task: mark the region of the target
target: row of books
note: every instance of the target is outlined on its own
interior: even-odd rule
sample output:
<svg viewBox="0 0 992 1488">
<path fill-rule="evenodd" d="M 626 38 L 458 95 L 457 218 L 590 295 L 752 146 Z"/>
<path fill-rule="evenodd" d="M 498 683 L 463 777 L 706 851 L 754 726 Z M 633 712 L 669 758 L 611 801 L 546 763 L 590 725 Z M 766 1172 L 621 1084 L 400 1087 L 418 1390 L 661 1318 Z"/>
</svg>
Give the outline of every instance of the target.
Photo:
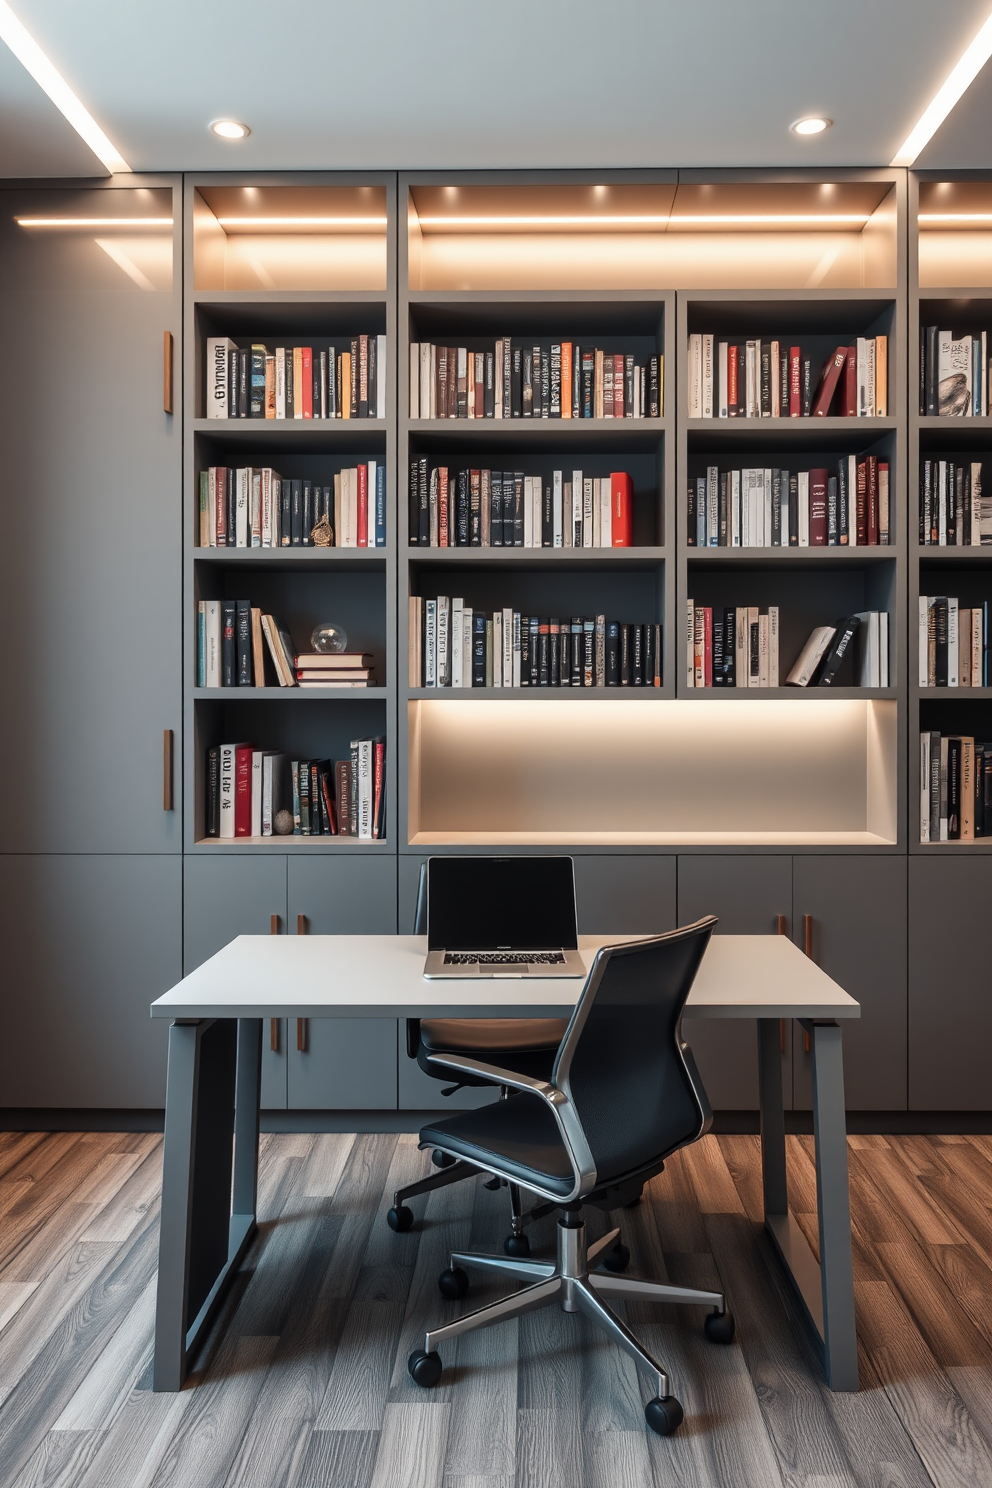
<svg viewBox="0 0 992 1488">
<path fill-rule="evenodd" d="M 282 752 L 259 749 L 248 743 L 222 744 L 207 750 L 205 812 L 206 837 L 226 839 L 283 836 L 348 836 L 371 840 L 384 836 L 385 780 L 385 741 L 379 737 L 350 741 L 350 758 L 343 760 L 291 760 Z"/>
<path fill-rule="evenodd" d="M 960 336 L 936 326 L 920 327 L 920 370 L 919 413 L 925 416 L 983 417 L 989 414 L 989 367 L 986 331 Z"/>
<path fill-rule="evenodd" d="M 349 340 L 346 348 L 299 346 L 269 348 L 261 342 L 243 348 L 227 337 L 207 337 L 205 393 L 206 415 L 209 419 L 254 419 L 258 420 L 380 418 L 386 417 L 386 336 L 364 334 Z"/>
<path fill-rule="evenodd" d="M 296 653 L 289 630 L 279 618 L 251 605 L 250 600 L 199 600 L 197 610 L 196 658 L 196 684 L 199 688 L 280 686 L 365 688 L 376 685 L 372 670 L 373 658 L 367 654 Z"/>
<path fill-rule="evenodd" d="M 664 356 L 655 353 L 642 360 L 629 353 L 614 352 L 570 342 L 527 344 L 505 337 L 495 342 L 494 351 L 413 342 L 410 347 L 409 415 L 410 419 L 505 418 L 569 419 L 574 418 L 660 418 L 663 405 Z"/>
<path fill-rule="evenodd" d="M 565 619 L 522 615 L 511 607 L 489 613 L 467 607 L 461 597 L 411 598 L 409 602 L 409 685 L 414 688 L 529 687 L 660 687 L 662 682 L 661 631 L 660 624 L 630 624 L 607 620 L 605 615 Z"/>
<path fill-rule="evenodd" d="M 688 688 L 772 688 L 780 686 L 780 628 L 779 607 L 717 607 L 696 605 L 692 599 L 687 600 L 687 654 L 686 681 Z M 869 610 L 839 619 L 835 625 L 815 627 L 787 676 L 785 684 L 802 687 L 835 685 L 837 674 L 856 637 L 859 641 L 856 670 L 857 686 L 884 687 L 889 685 L 888 650 L 888 613 Z"/>
<path fill-rule="evenodd" d="M 980 461 L 957 465 L 952 461 L 928 459 L 921 461 L 920 479 L 919 540 L 920 545 L 959 546 L 992 545 L 992 492 L 984 494 L 982 482 L 982 465 Z"/>
<path fill-rule="evenodd" d="M 633 544 L 633 480 L 627 472 L 612 472 L 608 477 L 588 477 L 580 470 L 553 472 L 550 479 L 517 471 L 478 469 L 451 470 L 444 466 L 431 468 L 427 455 L 411 459 L 409 493 L 409 542 L 418 547 L 480 546 L 485 547 L 627 547 Z"/>
<path fill-rule="evenodd" d="M 706 475 L 689 479 L 687 492 L 687 544 L 696 547 L 859 546 L 888 545 L 890 540 L 890 487 L 888 462 L 872 454 L 862 458 L 852 455 L 839 459 L 835 474 L 822 467 L 806 471 L 760 468 L 721 471 L 718 466 L 707 466 Z"/>
<path fill-rule="evenodd" d="M 920 842 L 925 843 L 952 841 L 971 841 L 992 836 L 992 743 L 977 742 L 973 736 L 943 735 L 938 731 L 923 731 L 920 735 Z"/>
<path fill-rule="evenodd" d="M 956 597 L 919 595 L 918 633 L 919 687 L 986 687 L 991 685 L 989 663 L 990 601 L 971 607 L 962 607 Z"/>
<path fill-rule="evenodd" d="M 708 334 L 691 333 L 688 338 L 688 418 L 739 418 L 834 416 L 861 417 L 886 416 L 887 410 L 888 366 L 886 335 L 857 339 L 852 345 L 839 345 L 822 366 L 815 384 L 814 358 L 803 353 L 802 347 L 772 338 L 758 338 L 729 342 Z"/>
<path fill-rule="evenodd" d="M 335 472 L 331 485 L 323 485 L 310 478 L 283 478 L 271 467 L 236 467 L 210 466 L 199 474 L 199 547 L 271 548 L 297 546 L 384 547 L 386 543 L 386 470 L 381 462 L 370 461 Z"/>
</svg>

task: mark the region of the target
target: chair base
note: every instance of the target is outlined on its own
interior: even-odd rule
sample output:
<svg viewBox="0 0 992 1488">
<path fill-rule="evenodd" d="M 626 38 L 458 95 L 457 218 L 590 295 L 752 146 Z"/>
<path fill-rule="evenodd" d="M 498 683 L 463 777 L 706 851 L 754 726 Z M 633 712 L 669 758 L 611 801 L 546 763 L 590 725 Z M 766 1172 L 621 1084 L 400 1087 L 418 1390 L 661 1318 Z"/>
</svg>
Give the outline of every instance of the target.
<svg viewBox="0 0 992 1488">
<path fill-rule="evenodd" d="M 424 1347 L 411 1355 L 409 1366 L 414 1381 L 426 1386 L 436 1384 L 442 1371 L 437 1347 L 462 1334 L 557 1303 L 565 1312 L 580 1312 L 597 1324 L 629 1355 L 654 1386 L 657 1397 L 646 1407 L 647 1424 L 664 1436 L 676 1429 L 682 1418 L 681 1407 L 671 1394 L 668 1373 L 635 1337 L 605 1299 L 613 1297 L 709 1306 L 720 1324 L 705 1329 L 712 1341 L 729 1343 L 733 1337 L 733 1319 L 726 1310 L 724 1294 L 588 1269 L 615 1246 L 620 1232 L 615 1229 L 587 1247 L 585 1223 L 569 1212 L 558 1221 L 557 1261 L 553 1263 L 468 1252 L 452 1252 L 449 1269 L 441 1275 L 442 1294 L 456 1298 L 467 1290 L 466 1266 L 527 1284 L 523 1289 L 425 1333 Z"/>
<path fill-rule="evenodd" d="M 406 1201 L 410 1198 L 439 1189 L 468 1178 L 483 1176 L 485 1171 L 472 1164 L 452 1158 L 442 1165 L 437 1162 L 438 1151 L 431 1155 L 435 1170 L 424 1177 L 394 1191 L 392 1206 L 386 1216 L 389 1227 L 399 1234 L 408 1231 L 414 1224 L 415 1216 Z M 507 1255 L 522 1257 L 529 1255 L 529 1242 L 524 1231 L 527 1225 L 554 1210 L 555 1204 L 539 1204 L 527 1212 L 522 1209 L 519 1185 L 499 1178 L 490 1177 L 483 1186 L 494 1189 L 506 1186 L 509 1192 L 511 1212 L 511 1231 L 503 1245 Z"/>
</svg>

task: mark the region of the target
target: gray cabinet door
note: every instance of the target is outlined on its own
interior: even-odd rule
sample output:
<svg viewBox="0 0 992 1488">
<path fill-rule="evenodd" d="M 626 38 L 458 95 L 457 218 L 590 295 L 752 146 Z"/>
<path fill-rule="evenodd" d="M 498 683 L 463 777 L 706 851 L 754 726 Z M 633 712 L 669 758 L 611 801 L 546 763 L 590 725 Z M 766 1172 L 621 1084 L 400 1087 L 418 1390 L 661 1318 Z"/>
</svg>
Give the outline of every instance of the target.
<svg viewBox="0 0 992 1488">
<path fill-rule="evenodd" d="M 183 906 L 184 936 L 184 975 L 189 973 L 240 934 L 271 934 L 273 914 L 278 917 L 278 933 L 286 933 L 286 858 L 282 855 L 239 853 L 220 848 L 208 855 L 188 855 L 185 860 Z M 262 1048 L 261 1107 L 268 1109 L 285 1109 L 287 1098 L 287 1020 L 267 1020 L 263 1028 Z"/>
<path fill-rule="evenodd" d="M 154 1109 L 164 1107 L 168 1024 L 150 1018 L 149 1004 L 181 979 L 181 859 L 171 855 L 50 855 L 0 856 L 0 940 L 5 1011 L 4 1033 L 0 1043 L 0 1088 L 5 1107 Z"/>
<path fill-rule="evenodd" d="M 395 1110 L 397 1105 L 397 1020 L 369 1018 L 304 1020 L 302 1027 L 292 1023 L 288 1031 L 288 1104 L 291 1109 Z M 397 928 L 396 857 L 347 854 L 290 858 L 288 866 L 288 909 L 290 930 L 318 934 L 394 934 Z"/>
<path fill-rule="evenodd" d="M 992 1102 L 992 1001 L 990 995 L 989 918 L 992 907 L 992 860 L 986 857 L 968 859 L 962 857 L 912 858 L 909 865 L 910 946 L 909 979 L 909 1107 L 915 1110 L 988 1110 Z"/>
<path fill-rule="evenodd" d="M 804 915 L 812 915 L 812 956 L 819 966 L 861 1004 L 861 1019 L 844 1021 L 842 1034 L 846 1103 L 849 1109 L 887 1111 L 907 1109 L 907 863 L 905 858 L 859 856 L 795 857 L 793 875 L 793 940 L 804 945 Z M 810 1055 L 805 1051 L 803 1032 L 797 1023 L 794 1030 L 794 1102 L 797 1109 L 811 1106 Z"/>
<path fill-rule="evenodd" d="M 4 353 L 0 360 L 0 423 L 5 493 L 3 542 L 0 546 L 0 618 L 4 635 L 19 639 L 5 648 L 4 687 L 11 702 L 0 735 L 0 831 L 5 852 L 154 853 L 181 852 L 181 809 L 163 810 L 163 732 L 175 730 L 175 790 L 181 785 L 181 432 L 179 420 L 163 412 L 163 333 L 181 331 L 171 256 L 172 229 L 33 231 L 17 226 L 15 216 L 95 217 L 127 211 L 172 219 L 172 190 L 15 190 L 0 192 L 0 308 Z"/>
<path fill-rule="evenodd" d="M 678 922 L 685 926 L 711 913 L 719 916 L 715 934 L 774 934 L 779 914 L 790 920 L 792 904 L 792 856 L 733 856 L 685 855 L 678 859 Z M 713 1110 L 757 1110 L 758 1104 L 756 1027 L 742 1022 L 685 1018 L 682 1031 L 691 1046 Z M 787 1105 L 791 1104 L 791 1038 L 785 1037 L 783 1080 Z"/>
<path fill-rule="evenodd" d="M 574 858 L 578 927 L 580 934 L 601 934 L 658 933 L 674 928 L 676 923 L 676 858 L 672 855 L 578 855 Z"/>
</svg>

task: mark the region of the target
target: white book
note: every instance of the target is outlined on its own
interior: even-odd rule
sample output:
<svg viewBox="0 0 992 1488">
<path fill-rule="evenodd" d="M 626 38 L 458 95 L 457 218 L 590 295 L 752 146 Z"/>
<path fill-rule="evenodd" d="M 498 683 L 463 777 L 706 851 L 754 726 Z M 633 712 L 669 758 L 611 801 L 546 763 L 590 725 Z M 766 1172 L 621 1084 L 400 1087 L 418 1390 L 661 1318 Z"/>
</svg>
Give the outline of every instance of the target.
<svg viewBox="0 0 992 1488">
<path fill-rule="evenodd" d="M 798 476 L 798 547 L 809 547 L 809 478 L 808 471 L 799 471 Z"/>
<path fill-rule="evenodd" d="M 693 688 L 695 684 L 694 650 L 695 642 L 695 627 L 694 604 L 693 599 L 687 599 L 686 622 L 686 684 L 687 688 Z"/>
<path fill-rule="evenodd" d="M 433 347 L 428 343 L 420 343 L 420 350 L 421 357 L 419 382 L 420 396 L 420 419 L 430 419 L 433 415 Z"/>
<path fill-rule="evenodd" d="M 424 648 L 423 687 L 428 688 L 437 687 L 437 599 L 427 599 L 424 604 Z"/>
<path fill-rule="evenodd" d="M 502 610 L 502 680 L 504 688 L 512 688 L 514 669 L 514 612 L 511 606 Z M 519 626 L 519 617 L 516 624 Z"/>
<path fill-rule="evenodd" d="M 419 596 L 410 596 L 408 604 L 408 684 L 410 688 L 419 688 L 422 684 L 423 664 L 422 603 Z"/>
<path fill-rule="evenodd" d="M 264 758 L 264 752 L 260 750 L 254 750 L 252 754 L 251 777 L 251 837 L 262 837 L 263 762 Z"/>
<path fill-rule="evenodd" d="M 939 841 L 948 841 L 948 802 L 947 779 L 948 746 L 949 742 L 948 736 L 944 735 L 941 738 L 940 752 L 939 823 Z"/>
<path fill-rule="evenodd" d="M 512 646 L 512 686 L 518 689 L 521 685 L 521 668 L 522 660 L 521 637 L 521 616 L 519 612 L 513 612 Z"/>
<path fill-rule="evenodd" d="M 452 597 L 451 602 L 450 637 L 450 687 L 460 688 L 464 685 L 463 680 L 463 599 L 459 597 Z"/>
<path fill-rule="evenodd" d="M 719 470 L 717 466 L 708 466 L 706 474 L 706 524 L 707 546 L 718 546 L 719 540 Z"/>
<path fill-rule="evenodd" d="M 856 343 L 856 405 L 858 416 L 863 417 L 867 415 L 868 388 L 868 339 L 863 337 L 858 337 Z"/>
<path fill-rule="evenodd" d="M 196 650 L 196 687 L 201 688 L 206 687 L 207 656 L 206 641 L 206 601 L 199 601 L 197 605 Z"/>
<path fill-rule="evenodd" d="M 534 547 L 533 504 L 533 486 L 535 477 L 524 475 L 524 547 L 529 548 Z"/>
<path fill-rule="evenodd" d="M 420 360 L 421 352 L 420 343 L 411 342 L 410 346 L 409 369 L 409 412 L 408 417 L 412 420 L 417 420 L 420 416 Z"/>
<path fill-rule="evenodd" d="M 788 471 L 783 471 L 781 483 L 781 529 L 780 545 L 785 548 L 790 545 L 791 540 L 789 492 L 790 476 Z"/>
<path fill-rule="evenodd" d="M 738 606 L 735 612 L 735 634 L 734 638 L 735 654 L 735 681 L 738 688 L 748 688 L 750 684 L 750 657 L 748 608 Z"/>
<path fill-rule="evenodd" d="M 750 418 L 760 416 L 760 396 L 759 373 L 760 342 L 751 340 L 746 342 L 745 369 L 745 401 L 746 417 Z"/>
<path fill-rule="evenodd" d="M 246 548 L 249 544 L 250 470 L 239 467 L 236 471 L 235 496 L 235 547 Z"/>
<path fill-rule="evenodd" d="M 473 609 L 463 606 L 462 610 L 461 661 L 462 687 L 470 688 L 473 684 Z"/>
<path fill-rule="evenodd" d="M 441 687 L 450 686 L 449 661 L 449 641 L 450 601 L 448 597 L 438 596 L 436 603 L 436 648 L 437 652 L 436 669 L 436 686 Z"/>
<path fill-rule="evenodd" d="M 357 794 L 358 816 L 358 838 L 363 839 L 371 839 L 372 835 L 373 759 L 373 742 L 370 738 L 357 741 L 358 749 L 358 787 Z"/>
<path fill-rule="evenodd" d="M 769 467 L 762 472 L 763 503 L 761 518 L 762 525 L 761 546 L 771 546 L 771 540 L 773 528 L 772 519 L 772 471 Z"/>
<path fill-rule="evenodd" d="M 375 417 L 383 420 L 386 416 L 387 356 L 387 338 L 385 334 L 377 334 L 376 357 L 376 408 Z"/>
<path fill-rule="evenodd" d="M 769 661 L 769 618 L 767 614 L 758 616 L 758 686 L 766 689 L 770 686 L 769 679 L 770 672 Z"/>
<path fill-rule="evenodd" d="M 612 548 L 612 486 L 610 478 L 604 477 L 601 484 L 601 493 L 600 536 L 601 546 L 605 548 Z"/>
<path fill-rule="evenodd" d="M 876 343 L 874 338 L 868 338 L 866 344 L 866 377 L 865 400 L 865 415 L 873 418 L 876 414 Z"/>
<path fill-rule="evenodd" d="M 929 612 L 930 608 L 930 597 L 922 594 L 918 596 L 918 686 L 925 689 L 928 685 Z"/>
<path fill-rule="evenodd" d="M 492 622 L 492 687 L 497 688 L 502 688 L 503 682 L 503 669 L 502 665 L 503 649 L 502 623 L 504 615 L 500 609 L 493 613 Z"/>
<path fill-rule="evenodd" d="M 217 600 L 206 600 L 205 605 L 205 687 L 219 687 L 221 683 L 221 602 Z"/>
<path fill-rule="evenodd" d="M 250 484 L 250 519 L 249 523 L 250 533 L 250 544 L 252 548 L 260 547 L 262 543 L 261 508 L 261 469 L 252 468 L 248 472 L 248 477 Z"/>
<path fill-rule="evenodd" d="M 938 545 L 943 546 L 947 545 L 948 515 L 948 461 L 938 461 Z"/>
<path fill-rule="evenodd" d="M 562 547 L 571 548 L 573 544 L 574 526 L 572 511 L 572 482 L 564 482 L 562 488 Z"/>
<path fill-rule="evenodd" d="M 705 418 L 713 418 L 714 369 L 713 363 L 714 347 L 714 338 L 712 334 L 703 334 L 702 339 L 702 383 L 701 416 Z"/>
<path fill-rule="evenodd" d="M 494 360 L 494 418 L 503 419 L 503 371 L 504 343 L 501 339 L 496 342 Z"/>
<path fill-rule="evenodd" d="M 581 545 L 577 540 L 575 545 L 590 548 L 594 547 L 593 516 L 593 478 L 584 476 L 581 484 L 582 500 L 580 517 L 581 525 Z M 577 523 L 576 533 L 577 537 L 580 529 Z"/>
<path fill-rule="evenodd" d="M 273 547 L 272 500 L 272 469 L 264 467 L 260 471 L 261 485 L 261 522 L 260 535 L 261 547 Z"/>
<path fill-rule="evenodd" d="M 931 756 L 931 740 L 929 731 L 922 731 L 920 735 L 920 843 L 930 842 L 930 778 Z"/>
<path fill-rule="evenodd" d="M 220 748 L 219 769 L 219 836 L 223 839 L 234 839 L 235 832 L 236 750 L 241 744 L 222 744 Z"/>
<path fill-rule="evenodd" d="M 237 350 L 236 344 L 227 337 L 209 337 L 207 341 L 206 353 L 207 357 L 205 394 L 206 408 L 206 417 L 210 419 L 227 419 L 229 415 L 228 399 L 229 379 L 229 352 Z"/>
<path fill-rule="evenodd" d="M 718 418 L 728 419 L 728 343 L 722 340 L 719 344 L 717 361 L 718 367 Z"/>
<path fill-rule="evenodd" d="M 597 549 L 602 546 L 601 536 L 602 524 L 602 489 L 603 483 L 602 478 L 593 478 L 592 507 L 592 527 L 593 531 L 592 546 Z"/>
<path fill-rule="evenodd" d="M 273 802 L 274 790 L 280 774 L 285 768 L 285 756 L 275 752 L 263 752 L 262 769 L 261 836 L 270 838 L 273 834 Z"/>
<path fill-rule="evenodd" d="M 881 611 L 879 615 L 879 687 L 890 687 L 889 646 L 889 615 L 887 611 Z"/>
<path fill-rule="evenodd" d="M 584 516 L 584 496 L 583 475 L 581 471 L 573 471 L 572 482 L 572 524 L 570 546 L 578 548 L 583 546 Z"/>
<path fill-rule="evenodd" d="M 562 516 L 563 490 L 562 471 L 556 469 L 553 473 L 552 494 L 553 535 L 552 543 L 554 548 L 561 548 L 563 544 L 563 520 Z"/>
<path fill-rule="evenodd" d="M 767 685 L 774 688 L 779 686 L 780 666 L 779 643 L 779 606 L 768 606 L 768 681 Z"/>
<path fill-rule="evenodd" d="M 858 685 L 862 687 L 880 687 L 879 643 L 880 635 L 878 611 L 854 612 L 861 623 L 858 636 L 858 654 L 859 660 Z"/>
<path fill-rule="evenodd" d="M 776 418 L 781 416 L 781 352 L 780 343 L 776 340 L 772 340 L 770 344 L 771 374 L 771 416 Z"/>
<path fill-rule="evenodd" d="M 702 338 L 698 333 L 691 333 L 688 339 L 687 371 L 688 375 L 688 418 L 701 418 L 702 398 Z"/>
<path fill-rule="evenodd" d="M 971 512 L 970 533 L 968 539 L 971 546 L 980 546 L 982 541 L 982 489 L 981 476 L 982 464 L 978 463 L 972 463 L 970 468 Z"/>
<path fill-rule="evenodd" d="M 544 483 L 543 478 L 535 476 L 533 480 L 532 492 L 533 496 L 533 514 L 532 519 L 533 545 L 539 548 L 543 546 L 544 531 L 543 527 Z"/>
<path fill-rule="evenodd" d="M 275 353 L 275 413 L 276 419 L 285 420 L 286 416 L 286 347 L 277 347 Z"/>
<path fill-rule="evenodd" d="M 740 547 L 742 542 L 741 531 L 741 472 L 733 469 L 730 473 L 730 496 L 731 546 Z"/>
<path fill-rule="evenodd" d="M 975 606 L 971 610 L 971 685 L 977 687 L 982 685 L 983 669 L 983 611 L 981 607 Z"/>
<path fill-rule="evenodd" d="M 947 686 L 956 688 L 959 684 L 959 673 L 958 669 L 959 661 L 959 600 L 955 597 L 947 597 L 947 646 L 948 658 L 947 669 L 948 673 Z"/>
<path fill-rule="evenodd" d="M 835 627 L 827 625 L 814 628 L 801 651 L 797 660 L 786 679 L 789 685 L 808 686 L 810 681 L 835 634 Z"/>
</svg>

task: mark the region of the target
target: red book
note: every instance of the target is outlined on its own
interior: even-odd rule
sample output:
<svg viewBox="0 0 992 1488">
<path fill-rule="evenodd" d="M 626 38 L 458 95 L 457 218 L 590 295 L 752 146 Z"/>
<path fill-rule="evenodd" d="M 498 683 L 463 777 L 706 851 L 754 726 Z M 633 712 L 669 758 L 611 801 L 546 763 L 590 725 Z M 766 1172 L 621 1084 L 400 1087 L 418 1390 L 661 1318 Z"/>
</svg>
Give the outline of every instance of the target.
<svg viewBox="0 0 992 1488">
<path fill-rule="evenodd" d="M 612 546 L 628 547 L 633 545 L 633 490 L 632 477 L 627 472 L 611 472 L 611 489 Z"/>
<path fill-rule="evenodd" d="M 302 389 L 294 389 L 294 398 L 302 396 L 303 419 L 313 419 L 313 353 L 312 348 L 302 347 Z"/>
<path fill-rule="evenodd" d="M 368 466 L 360 463 L 357 467 L 358 486 L 357 505 L 357 547 L 368 547 Z"/>
<path fill-rule="evenodd" d="M 866 459 L 866 541 L 868 545 L 878 545 L 879 541 L 878 478 L 878 457 L 870 454 Z"/>
<path fill-rule="evenodd" d="M 374 838 L 380 838 L 384 835 L 383 806 L 384 797 L 383 792 L 384 778 L 385 740 L 375 740 L 374 745 L 372 834 Z"/>
<path fill-rule="evenodd" d="M 227 467 L 217 467 L 214 474 L 215 494 L 215 520 L 216 546 L 227 546 Z"/>
<path fill-rule="evenodd" d="M 841 387 L 840 412 L 843 416 L 852 417 L 857 416 L 857 348 L 856 344 L 847 348 Z"/>
<path fill-rule="evenodd" d="M 733 417 L 737 416 L 738 410 L 738 376 L 737 372 L 738 362 L 738 349 L 736 345 L 729 345 L 727 352 L 727 394 L 728 416 Z"/>
<path fill-rule="evenodd" d="M 561 417 L 565 419 L 573 417 L 572 404 L 572 383 L 573 349 L 572 343 L 563 342 L 561 346 Z M 501 369 L 496 367 L 496 378 L 502 377 Z M 508 417 L 508 411 L 504 409 L 504 417 Z"/>
<path fill-rule="evenodd" d="M 613 417 L 618 418 L 623 418 L 625 414 L 625 359 L 623 354 L 615 354 L 613 359 L 614 365 L 613 388 Z"/>
<path fill-rule="evenodd" d="M 237 746 L 235 753 L 235 837 L 246 837 L 251 835 L 252 745 Z"/>
<path fill-rule="evenodd" d="M 789 386 L 788 417 L 797 418 L 801 416 L 802 402 L 802 367 L 801 348 L 797 346 L 791 346 L 789 353 Z"/>
<path fill-rule="evenodd" d="M 712 651 L 713 634 L 712 630 L 713 612 L 712 607 L 705 607 L 703 613 L 703 643 L 704 687 L 712 688 L 713 684 Z"/>
<path fill-rule="evenodd" d="M 828 471 L 824 468 L 814 468 L 809 471 L 809 546 L 826 546 L 828 542 L 828 523 L 827 508 L 828 486 Z"/>
<path fill-rule="evenodd" d="M 447 467 L 438 467 L 438 547 L 445 548 L 449 546 L 449 480 Z"/>
<path fill-rule="evenodd" d="M 867 509 L 866 486 L 866 461 L 860 461 L 857 466 L 856 499 L 857 546 L 863 546 L 867 544 Z"/>
<path fill-rule="evenodd" d="M 847 358 L 848 350 L 847 346 L 839 346 L 824 366 L 811 411 L 813 416 L 828 416 L 839 379 Z"/>
</svg>

